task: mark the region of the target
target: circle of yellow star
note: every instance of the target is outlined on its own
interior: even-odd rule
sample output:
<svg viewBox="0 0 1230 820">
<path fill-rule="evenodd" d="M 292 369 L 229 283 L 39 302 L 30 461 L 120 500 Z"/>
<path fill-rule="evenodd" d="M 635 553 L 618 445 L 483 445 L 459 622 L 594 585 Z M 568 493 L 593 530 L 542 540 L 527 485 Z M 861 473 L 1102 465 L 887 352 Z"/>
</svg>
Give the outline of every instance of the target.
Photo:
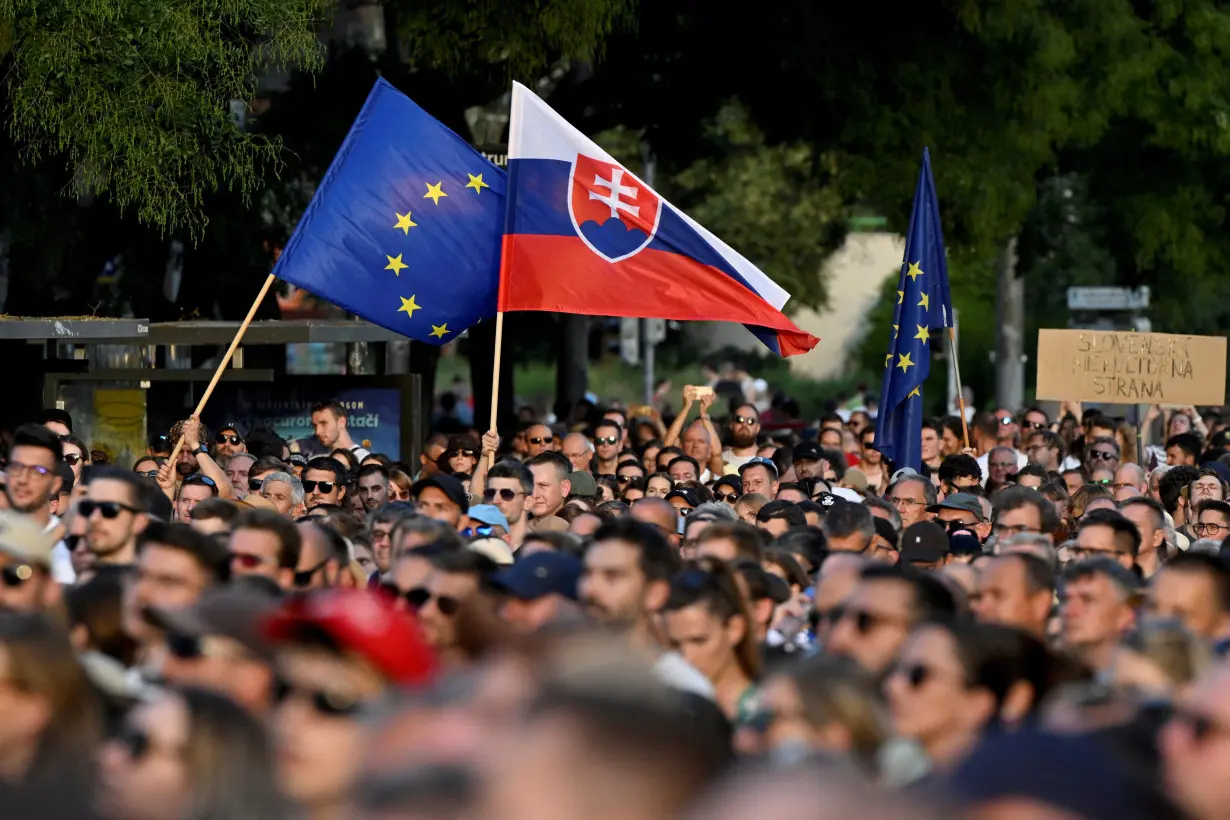
<svg viewBox="0 0 1230 820">
<path fill-rule="evenodd" d="M 898 354 L 899 361 L 896 366 L 903 370 L 903 373 L 908 371 L 908 368 L 917 364 L 910 360 L 910 353 Z"/>
<path fill-rule="evenodd" d="M 431 198 L 434 204 L 438 205 L 439 198 L 449 196 L 444 192 L 442 190 L 442 181 L 435 184 L 436 185 L 427 184 L 427 192 L 422 198 Z"/>
<path fill-rule="evenodd" d="M 481 188 L 487 188 L 490 186 L 483 181 L 483 174 L 476 175 L 466 173 L 470 180 L 465 187 L 468 188 L 473 188 L 477 194 L 481 193 Z"/>
<path fill-rule="evenodd" d="M 408 299 L 404 297 L 399 297 L 402 303 L 401 307 L 398 308 L 398 312 L 406 312 L 409 317 L 412 317 L 414 311 L 421 308 L 415 301 L 416 298 L 414 294 Z"/>
<path fill-rule="evenodd" d="M 895 340 L 897 336 L 899 331 L 899 325 L 895 324 L 892 327 L 894 331 L 894 338 Z"/>
<path fill-rule="evenodd" d="M 924 272 L 921 270 L 919 262 L 910 263 L 906 275 L 913 281 L 919 276 L 923 275 Z"/>
<path fill-rule="evenodd" d="M 915 387 L 914 390 L 907 394 L 907 398 L 916 397 L 921 398 L 920 387 Z"/>
<path fill-rule="evenodd" d="M 922 325 L 916 325 L 917 329 L 916 337 L 912 337 L 917 340 L 921 340 L 925 343 L 929 341 L 929 332 L 927 327 Z"/>
<path fill-rule="evenodd" d="M 890 366 L 893 355 L 892 353 L 888 353 L 887 355 L 886 353 L 886 367 Z"/>
<path fill-rule="evenodd" d="M 401 271 L 409 266 L 402 261 L 403 255 L 399 254 L 395 257 L 386 255 L 388 263 L 384 269 L 387 270 L 392 270 L 396 276 L 399 276 Z"/>
<path fill-rule="evenodd" d="M 407 236 L 410 227 L 417 227 L 417 223 L 413 222 L 411 218 L 411 211 L 404 214 L 396 213 L 397 221 L 394 227 L 396 229 L 402 229 Z"/>
<path fill-rule="evenodd" d="M 432 329 L 431 336 L 439 338 L 443 338 L 448 333 L 447 324 L 437 326 L 433 324 Z"/>
<path fill-rule="evenodd" d="M 898 297 L 898 303 L 899 305 L 903 303 L 904 293 L 903 289 L 897 291 Z"/>
<path fill-rule="evenodd" d="M 917 305 L 929 311 L 929 294 L 922 292 L 920 301 Z"/>
</svg>

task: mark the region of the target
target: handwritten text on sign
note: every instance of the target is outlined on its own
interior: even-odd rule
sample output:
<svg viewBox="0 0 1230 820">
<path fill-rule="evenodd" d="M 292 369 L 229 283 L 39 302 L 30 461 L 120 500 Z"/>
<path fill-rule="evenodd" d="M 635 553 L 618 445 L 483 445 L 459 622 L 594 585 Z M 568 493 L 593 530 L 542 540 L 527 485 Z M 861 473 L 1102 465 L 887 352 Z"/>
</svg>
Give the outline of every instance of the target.
<svg viewBox="0 0 1230 820">
<path fill-rule="evenodd" d="M 1037 394 L 1038 399 L 1093 401 L 1112 403 L 1159 403 L 1177 405 L 1220 405 L 1225 402 L 1226 338 L 1217 337 L 1111 331 L 1041 329 L 1039 333 L 1038 351 Z"/>
</svg>

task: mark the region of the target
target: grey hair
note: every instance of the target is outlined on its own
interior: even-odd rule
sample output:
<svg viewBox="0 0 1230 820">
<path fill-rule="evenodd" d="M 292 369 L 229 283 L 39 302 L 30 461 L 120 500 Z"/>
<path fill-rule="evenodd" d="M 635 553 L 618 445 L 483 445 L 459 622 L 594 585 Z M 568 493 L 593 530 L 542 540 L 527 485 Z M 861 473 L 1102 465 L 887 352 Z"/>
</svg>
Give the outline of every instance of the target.
<svg viewBox="0 0 1230 820">
<path fill-rule="evenodd" d="M 263 479 L 262 487 L 266 485 L 270 482 L 280 482 L 288 484 L 291 488 L 292 492 L 292 504 L 295 506 L 301 505 L 304 501 L 305 493 L 301 480 L 286 472 L 275 472 L 266 475 Z"/>
<path fill-rule="evenodd" d="M 1048 563 L 1053 570 L 1058 566 L 1058 554 L 1050 534 L 1024 533 L 1019 533 L 996 541 L 994 551 L 995 555 L 1012 554 L 1028 554 L 1037 556 Z"/>
<path fill-rule="evenodd" d="M 889 496 L 897 486 L 910 482 L 915 482 L 921 484 L 924 488 L 924 495 L 926 506 L 930 507 L 937 503 L 937 490 L 935 485 L 928 478 L 918 475 L 905 475 L 886 489 L 885 497 Z"/>
<path fill-rule="evenodd" d="M 863 504 L 868 507 L 882 510 L 888 513 L 890 517 L 890 522 L 895 530 L 900 533 L 903 526 L 903 521 L 900 513 L 897 509 L 895 505 L 877 496 L 870 496 L 864 499 Z"/>
<path fill-rule="evenodd" d="M 725 504 L 716 502 L 706 502 L 695 508 L 688 516 L 688 520 L 699 520 L 703 519 L 729 521 L 737 521 L 733 508 Z"/>
<path fill-rule="evenodd" d="M 1205 538 L 1196 541 L 1191 544 L 1186 552 L 1216 556 L 1220 555 L 1221 542 Z"/>
</svg>

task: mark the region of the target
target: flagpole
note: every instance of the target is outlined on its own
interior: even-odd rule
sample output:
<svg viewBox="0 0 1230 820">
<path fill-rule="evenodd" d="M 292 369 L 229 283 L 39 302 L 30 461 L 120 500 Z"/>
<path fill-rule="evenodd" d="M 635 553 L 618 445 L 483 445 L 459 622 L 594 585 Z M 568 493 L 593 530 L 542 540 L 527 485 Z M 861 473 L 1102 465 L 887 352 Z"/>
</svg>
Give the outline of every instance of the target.
<svg viewBox="0 0 1230 820">
<path fill-rule="evenodd" d="M 953 369 L 956 385 L 957 395 L 965 449 L 969 449 L 970 445 L 963 390 L 959 369 L 959 363 L 957 358 L 956 339 L 955 329 L 950 326 L 948 332 Z"/>
<path fill-rule="evenodd" d="M 237 330 L 235 335 L 202 396 L 193 414 L 198 420 L 221 377 L 265 297 L 276 279 L 271 272 L 252 304 L 245 318 Z M 173 465 L 177 463 L 177 459 L 184 443 L 184 438 L 181 434 L 174 447 L 168 462 Z"/>
<path fill-rule="evenodd" d="M 499 310 L 496 315 L 496 321 L 491 398 L 490 415 L 490 424 L 489 429 L 493 431 L 497 430 L 497 424 L 499 400 L 499 389 L 501 365 L 504 312 Z M 494 466 L 495 458 L 495 452 L 488 455 L 488 467 Z"/>
</svg>

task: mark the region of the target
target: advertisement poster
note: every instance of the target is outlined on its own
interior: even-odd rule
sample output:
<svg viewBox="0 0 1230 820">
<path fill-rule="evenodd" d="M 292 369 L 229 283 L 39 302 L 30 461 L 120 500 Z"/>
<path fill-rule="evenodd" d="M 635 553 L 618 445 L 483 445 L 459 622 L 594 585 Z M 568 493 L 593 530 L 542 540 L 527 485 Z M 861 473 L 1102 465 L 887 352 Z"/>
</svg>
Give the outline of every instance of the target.
<svg viewBox="0 0 1230 820">
<path fill-rule="evenodd" d="M 310 411 L 315 403 L 335 397 L 348 411 L 348 430 L 354 442 L 374 452 L 383 453 L 397 459 L 401 452 L 400 429 L 400 392 L 394 388 L 356 388 L 334 392 L 318 389 L 249 384 L 238 390 L 219 391 L 206 409 L 205 422 L 212 434 L 226 424 L 232 424 L 243 434 L 256 427 L 270 427 L 287 441 L 313 436 Z"/>
<path fill-rule="evenodd" d="M 145 391 L 141 389 L 96 388 L 93 392 L 93 426 L 87 439 L 91 447 L 105 452 L 112 462 L 127 467 L 146 451 L 145 421 L 146 405 Z"/>
</svg>

